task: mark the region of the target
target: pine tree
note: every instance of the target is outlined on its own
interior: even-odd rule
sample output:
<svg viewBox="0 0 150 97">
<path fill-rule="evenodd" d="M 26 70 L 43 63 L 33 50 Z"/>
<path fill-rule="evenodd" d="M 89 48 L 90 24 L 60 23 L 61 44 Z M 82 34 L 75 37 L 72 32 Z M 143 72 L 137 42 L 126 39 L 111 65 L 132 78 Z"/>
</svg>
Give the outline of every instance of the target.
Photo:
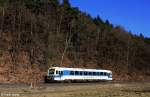
<svg viewBox="0 0 150 97">
<path fill-rule="evenodd" d="M 63 6 L 66 8 L 71 8 L 71 6 L 69 2 L 69 0 L 63 0 Z"/>
</svg>

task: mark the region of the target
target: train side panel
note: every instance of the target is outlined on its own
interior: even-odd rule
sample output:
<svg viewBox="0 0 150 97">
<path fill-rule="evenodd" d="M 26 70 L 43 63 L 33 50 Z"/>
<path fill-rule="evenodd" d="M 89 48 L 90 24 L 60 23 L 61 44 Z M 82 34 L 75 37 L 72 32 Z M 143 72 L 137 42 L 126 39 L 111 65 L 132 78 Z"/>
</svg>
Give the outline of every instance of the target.
<svg viewBox="0 0 150 97">
<path fill-rule="evenodd" d="M 80 69 L 76 68 L 67 68 L 55 67 L 57 68 L 52 68 L 49 70 L 54 70 L 54 72 L 50 73 L 50 71 L 48 71 L 47 78 L 54 81 L 68 81 L 70 80 L 72 81 L 79 80 L 77 81 L 81 80 L 79 81 L 91 80 L 89 81 L 96 80 L 108 80 L 108 81 L 112 80 L 112 72 L 107 70 L 103 70 L 91 69 L 84 69 L 78 68 Z M 99 73 L 101 72 L 105 73 L 105 75 L 101 75 L 99 74 L 100 75 L 96 74 Z M 86 75 L 84 74 L 86 71 L 87 73 Z M 94 73 L 92 74 L 87 74 L 89 73 Z M 71 73 L 72 71 L 73 73 L 73 74 Z"/>
</svg>

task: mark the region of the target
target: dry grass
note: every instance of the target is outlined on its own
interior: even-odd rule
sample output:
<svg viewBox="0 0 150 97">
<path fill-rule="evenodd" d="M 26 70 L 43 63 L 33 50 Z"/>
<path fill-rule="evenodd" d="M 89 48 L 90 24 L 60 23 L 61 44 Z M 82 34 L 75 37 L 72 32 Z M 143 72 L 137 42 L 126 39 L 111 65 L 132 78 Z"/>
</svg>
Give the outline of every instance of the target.
<svg viewBox="0 0 150 97">
<path fill-rule="evenodd" d="M 114 84 L 110 83 L 104 83 L 106 84 L 100 83 L 91 83 L 71 84 L 61 84 L 60 83 L 53 85 L 54 84 L 47 85 L 43 85 L 39 88 L 35 88 L 33 89 L 25 87 L 9 88 L 1 87 L 0 90 L 1 93 L 10 93 L 19 94 L 19 97 L 150 97 L 150 83 L 121 83 L 123 84 L 117 83 L 119 84 L 115 83 Z"/>
</svg>

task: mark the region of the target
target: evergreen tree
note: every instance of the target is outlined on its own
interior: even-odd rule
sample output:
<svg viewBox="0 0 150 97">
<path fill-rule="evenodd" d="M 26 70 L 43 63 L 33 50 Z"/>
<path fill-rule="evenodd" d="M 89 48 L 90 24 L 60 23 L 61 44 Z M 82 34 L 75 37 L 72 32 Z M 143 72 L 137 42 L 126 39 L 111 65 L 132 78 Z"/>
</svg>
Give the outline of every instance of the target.
<svg viewBox="0 0 150 97">
<path fill-rule="evenodd" d="M 69 2 L 69 0 L 63 0 L 63 6 L 66 8 L 70 8 L 71 6 Z"/>
<path fill-rule="evenodd" d="M 33 13 L 38 14 L 41 12 L 41 8 L 43 4 L 44 3 L 40 0 L 25 0 L 25 4 L 27 8 L 31 9 Z"/>
</svg>

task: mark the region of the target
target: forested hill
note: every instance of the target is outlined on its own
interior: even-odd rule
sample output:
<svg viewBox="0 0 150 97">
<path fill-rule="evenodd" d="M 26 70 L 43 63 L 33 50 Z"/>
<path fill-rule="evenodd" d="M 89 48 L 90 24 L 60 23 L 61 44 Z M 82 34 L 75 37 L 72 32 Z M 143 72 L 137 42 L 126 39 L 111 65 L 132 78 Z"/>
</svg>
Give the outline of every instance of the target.
<svg viewBox="0 0 150 97">
<path fill-rule="evenodd" d="M 105 69 L 109 69 L 113 71 L 113 76 L 115 80 L 147 80 L 150 76 L 150 38 L 146 38 L 142 35 L 134 35 L 130 32 L 126 31 L 123 27 L 119 26 L 115 26 L 107 20 L 105 21 L 100 18 L 100 16 L 93 18 L 88 14 L 84 12 L 82 12 L 77 8 L 71 7 L 71 6 L 68 0 L 0 0 L 0 82 L 27 82 L 31 77 L 33 73 L 36 74 L 37 78 L 41 78 L 51 63 L 55 63 L 60 64 L 63 54 L 64 58 L 61 66 L 74 67 L 98 68 Z"/>
</svg>

